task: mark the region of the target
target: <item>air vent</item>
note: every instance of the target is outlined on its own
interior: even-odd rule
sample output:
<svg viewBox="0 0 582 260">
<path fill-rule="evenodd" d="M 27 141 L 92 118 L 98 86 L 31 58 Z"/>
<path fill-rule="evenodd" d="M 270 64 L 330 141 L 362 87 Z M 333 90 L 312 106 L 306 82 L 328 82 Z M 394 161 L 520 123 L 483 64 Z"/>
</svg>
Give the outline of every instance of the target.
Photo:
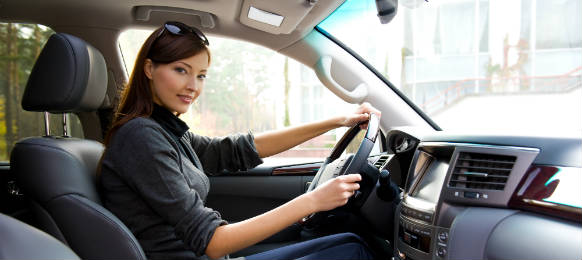
<svg viewBox="0 0 582 260">
<path fill-rule="evenodd" d="M 381 170 L 384 165 L 389 158 L 389 155 L 381 155 L 378 160 L 374 163 L 374 165 L 377 169 Z"/>
<path fill-rule="evenodd" d="M 457 160 L 449 185 L 451 187 L 490 190 L 503 190 L 508 179 L 511 171 L 516 160 L 516 156 L 510 156 L 487 154 L 461 152 Z"/>
</svg>

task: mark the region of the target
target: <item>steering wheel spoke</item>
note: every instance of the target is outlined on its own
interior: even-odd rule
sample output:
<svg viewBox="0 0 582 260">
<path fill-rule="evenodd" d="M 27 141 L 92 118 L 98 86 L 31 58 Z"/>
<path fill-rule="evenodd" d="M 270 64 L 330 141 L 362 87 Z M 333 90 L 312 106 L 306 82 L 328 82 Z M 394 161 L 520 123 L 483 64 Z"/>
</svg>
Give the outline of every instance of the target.
<svg viewBox="0 0 582 260">
<path fill-rule="evenodd" d="M 355 211 L 359 209 L 365 202 L 369 195 L 373 190 L 378 179 L 379 171 L 372 165 L 368 162 L 368 158 L 374 146 L 379 129 L 379 120 L 376 115 L 371 114 L 365 136 L 361 142 L 356 153 L 340 160 L 340 155 L 344 152 L 348 145 L 356 136 L 361 131 L 360 126 L 363 122 L 350 128 L 346 133 L 334 147 L 330 155 L 320 168 L 307 191 L 311 191 L 321 184 L 335 177 L 342 175 L 358 173 L 362 175 L 362 179 L 360 182 L 360 189 L 349 199 L 348 203 L 340 208 L 342 208 Z M 302 223 L 314 226 L 314 222 L 322 220 L 328 212 L 319 212 L 303 218 Z"/>
</svg>

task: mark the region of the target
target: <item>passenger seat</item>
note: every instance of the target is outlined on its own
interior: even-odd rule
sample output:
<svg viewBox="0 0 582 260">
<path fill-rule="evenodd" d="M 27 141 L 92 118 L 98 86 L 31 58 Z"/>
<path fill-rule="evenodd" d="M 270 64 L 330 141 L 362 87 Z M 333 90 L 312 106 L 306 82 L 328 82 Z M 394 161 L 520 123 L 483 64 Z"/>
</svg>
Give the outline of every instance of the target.
<svg viewBox="0 0 582 260">
<path fill-rule="evenodd" d="M 30 260 L 51 259 L 80 259 L 77 255 L 62 243 L 49 235 L 33 227 L 18 220 L 3 214 L 0 214 L 0 245 L 0 259 L 26 259 Z"/>
<path fill-rule="evenodd" d="M 104 148 L 102 144 L 96 141 L 60 136 L 50 136 L 47 126 L 47 136 L 26 138 L 16 143 L 11 154 L 10 164 L 19 186 L 32 201 L 33 207 L 41 228 L 66 244 L 83 259 L 146 259 L 144 252 L 128 228 L 116 217 L 102 206 L 96 187 L 96 172 Z M 73 35 L 58 33 L 51 36 L 33 67 L 23 95 L 22 106 L 27 111 L 47 112 L 60 114 L 96 111 L 101 105 L 105 97 L 107 85 L 107 70 L 104 58 L 98 50 Z"/>
</svg>

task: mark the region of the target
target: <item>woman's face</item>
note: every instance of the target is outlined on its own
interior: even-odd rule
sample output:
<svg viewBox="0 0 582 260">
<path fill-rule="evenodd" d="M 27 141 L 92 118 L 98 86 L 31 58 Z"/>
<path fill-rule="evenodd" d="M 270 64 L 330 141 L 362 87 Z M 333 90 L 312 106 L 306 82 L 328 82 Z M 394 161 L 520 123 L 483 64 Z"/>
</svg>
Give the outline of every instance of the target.
<svg viewBox="0 0 582 260">
<path fill-rule="evenodd" d="M 165 108 L 174 113 L 183 114 L 187 112 L 190 106 L 202 92 L 207 71 L 209 65 L 207 52 L 201 52 L 199 54 L 167 64 L 153 64 L 151 60 L 147 59 L 144 68 L 146 75 L 150 80 L 150 85 L 152 89 L 153 97 L 155 103 Z"/>
</svg>

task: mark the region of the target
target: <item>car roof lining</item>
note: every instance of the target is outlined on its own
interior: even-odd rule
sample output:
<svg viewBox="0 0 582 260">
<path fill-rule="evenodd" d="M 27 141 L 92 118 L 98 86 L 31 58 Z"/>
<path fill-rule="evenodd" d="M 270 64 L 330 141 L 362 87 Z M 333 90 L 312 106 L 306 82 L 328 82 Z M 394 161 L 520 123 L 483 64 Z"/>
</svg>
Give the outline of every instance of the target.
<svg viewBox="0 0 582 260">
<path fill-rule="evenodd" d="M 132 28 L 146 28 L 153 29 L 169 19 L 181 21 L 198 27 L 207 34 L 244 40 L 256 43 L 275 50 L 279 50 L 301 39 L 343 2 L 343 0 L 320 0 L 311 8 L 307 14 L 301 13 L 302 7 L 287 11 L 290 15 L 285 19 L 297 18 L 297 27 L 288 34 L 275 34 L 261 30 L 261 28 L 253 28 L 241 23 L 240 14 L 245 1 L 251 1 L 254 6 L 268 10 L 273 7 L 272 1 L 241 0 L 167 0 L 162 3 L 151 1 L 129 1 L 107 0 L 94 1 L 60 0 L 43 1 L 33 0 L 5 0 L 0 7 L 0 15 L 4 21 L 10 21 L 17 22 L 22 21 L 39 23 L 50 27 L 57 31 L 64 32 L 62 29 L 74 27 L 93 28 L 98 28 L 120 32 Z M 148 21 L 137 21 L 136 16 L 136 6 L 163 6 L 171 8 L 189 9 L 212 14 L 216 20 L 214 28 L 210 29 L 200 27 L 200 17 L 186 14 L 156 11 L 152 12 Z M 297 0 L 293 1 L 299 6 L 304 6 L 308 1 Z M 95 40 L 85 38 L 89 43 Z M 35 8 L 26 8 L 29 6 L 35 6 Z M 257 43 L 255 39 L 262 39 Z"/>
</svg>

